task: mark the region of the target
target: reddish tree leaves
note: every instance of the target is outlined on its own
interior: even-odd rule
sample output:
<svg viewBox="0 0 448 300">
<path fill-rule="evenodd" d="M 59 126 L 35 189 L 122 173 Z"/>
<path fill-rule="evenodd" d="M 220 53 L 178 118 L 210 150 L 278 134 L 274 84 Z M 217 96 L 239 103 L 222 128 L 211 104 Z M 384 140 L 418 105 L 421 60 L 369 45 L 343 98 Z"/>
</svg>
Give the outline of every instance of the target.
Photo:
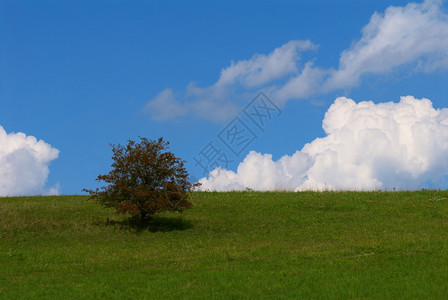
<svg viewBox="0 0 448 300">
<path fill-rule="evenodd" d="M 113 158 L 112 170 L 107 174 L 97 176 L 97 181 L 105 181 L 108 185 L 96 190 L 83 190 L 90 194 L 92 198 L 108 207 L 114 207 L 118 212 L 130 214 L 143 220 L 148 220 L 157 212 L 167 210 L 177 211 L 181 212 L 193 206 L 188 200 L 189 192 L 198 184 L 191 184 L 188 180 L 188 174 L 184 166 L 184 161 L 176 157 L 173 153 L 166 151 L 170 143 L 160 138 L 156 140 L 149 140 L 141 137 L 141 143 L 130 140 L 126 146 L 112 144 Z"/>
</svg>

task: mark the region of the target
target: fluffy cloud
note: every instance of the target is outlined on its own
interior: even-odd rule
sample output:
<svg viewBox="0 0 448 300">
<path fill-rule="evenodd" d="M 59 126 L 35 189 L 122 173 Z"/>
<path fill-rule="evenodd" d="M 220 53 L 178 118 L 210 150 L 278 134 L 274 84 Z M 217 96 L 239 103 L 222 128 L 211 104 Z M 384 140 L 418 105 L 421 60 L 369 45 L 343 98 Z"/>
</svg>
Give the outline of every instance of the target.
<svg viewBox="0 0 448 300">
<path fill-rule="evenodd" d="M 271 53 L 266 55 L 259 54 L 254 56 L 249 60 L 240 61 L 236 63 L 232 62 L 230 66 L 222 70 L 220 78 L 216 84 L 217 86 L 228 85 L 238 82 L 247 87 L 256 87 L 276 79 L 281 78 L 286 75 L 292 73 L 297 72 L 298 68 L 296 64 L 299 59 L 299 52 L 316 49 L 318 47 L 309 41 L 303 41 L 295 40 L 287 43 L 276 49 Z"/>
<path fill-rule="evenodd" d="M 427 0 L 421 3 L 411 3 L 403 7 L 389 7 L 383 14 L 374 13 L 369 22 L 362 30 L 362 37 L 349 48 L 341 53 L 338 69 L 325 69 L 318 66 L 315 59 L 308 61 L 302 61 L 300 55 L 303 51 L 316 50 L 317 46 L 309 41 L 291 41 L 275 49 L 270 54 L 258 54 L 247 60 L 238 61 L 223 69 L 217 82 L 209 87 L 200 88 L 191 83 L 178 101 L 165 90 L 149 102 L 146 110 L 153 119 L 158 120 L 172 119 L 190 113 L 197 117 L 219 122 L 234 116 L 238 109 L 238 102 L 247 101 L 251 96 L 243 97 L 245 93 L 254 94 L 254 89 L 262 89 L 280 106 L 292 99 L 305 99 L 309 97 L 355 86 L 361 83 L 363 74 L 385 74 L 405 65 L 418 71 L 431 72 L 435 69 L 448 69 L 448 15 L 442 10 L 442 0 Z"/>
<path fill-rule="evenodd" d="M 309 41 L 303 41 L 293 40 L 275 49 L 270 53 L 266 55 L 262 54 L 256 54 L 250 59 L 236 62 L 231 62 L 230 66 L 221 70 L 221 74 L 217 82 L 210 86 L 203 88 L 197 87 L 194 83 L 190 83 L 183 94 L 182 102 L 175 99 L 172 90 L 168 89 L 164 90 L 152 100 L 148 102 L 144 110 L 155 120 L 167 120 L 174 119 L 187 113 L 191 113 L 197 117 L 214 121 L 223 121 L 235 115 L 238 111 L 238 106 L 235 99 L 244 98 L 235 94 L 237 90 L 240 93 L 255 88 L 259 88 L 271 82 L 282 78 L 289 74 L 295 74 L 298 70 L 298 63 L 300 60 L 300 53 L 304 51 L 314 50 L 318 47 Z M 247 97 L 243 100 L 247 101 Z"/>
<path fill-rule="evenodd" d="M 419 69 L 426 71 L 432 71 L 439 68 L 444 69 L 448 68 L 448 16 L 444 14 L 441 8 L 442 1 L 429 0 L 419 4 L 411 3 L 403 7 L 389 7 L 383 15 L 376 13 L 372 16 L 370 22 L 364 28 L 362 38 L 349 49 L 341 54 L 339 69 L 334 72 L 325 85 L 327 90 L 349 87 L 359 84 L 360 76 L 367 73 L 385 73 L 399 66 L 415 63 Z"/>
<path fill-rule="evenodd" d="M 275 100 L 280 106 L 286 102 L 291 99 L 303 99 L 317 94 L 325 79 L 330 72 L 330 71 L 314 67 L 312 63 L 308 62 L 300 73 L 285 83 L 282 87 L 270 89 L 271 91 L 271 98 Z"/>
<path fill-rule="evenodd" d="M 215 190 L 219 191 L 251 189 L 258 190 L 352 190 L 401 189 L 416 189 L 430 183 L 440 187 L 445 187 L 448 171 L 448 108 L 434 109 L 429 99 L 416 99 L 411 96 L 401 98 L 399 103 L 390 102 L 376 104 L 370 101 L 357 103 L 345 97 L 337 98 L 325 115 L 323 126 L 326 133 L 325 137 L 316 139 L 291 156 L 286 155 L 274 162 L 270 154 L 262 154 L 252 151 L 237 168 L 237 172 L 217 168 L 211 172 L 209 178 L 201 178 L 202 190 Z"/>
<path fill-rule="evenodd" d="M 53 194 L 57 193 L 57 187 L 49 190 L 44 187 L 49 174 L 49 167 L 50 162 L 58 157 L 59 151 L 43 141 L 39 140 L 32 136 L 27 136 L 22 133 L 13 133 L 7 134 L 5 130 L 0 125 L 0 196 L 30 195 L 41 194 Z"/>
</svg>

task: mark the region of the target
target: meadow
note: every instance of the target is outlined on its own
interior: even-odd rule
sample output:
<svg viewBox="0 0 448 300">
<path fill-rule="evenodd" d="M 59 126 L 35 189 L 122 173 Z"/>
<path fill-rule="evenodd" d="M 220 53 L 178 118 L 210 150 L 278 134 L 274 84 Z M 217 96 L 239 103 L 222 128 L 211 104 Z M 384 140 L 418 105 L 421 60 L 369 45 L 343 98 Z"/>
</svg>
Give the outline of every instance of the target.
<svg viewBox="0 0 448 300">
<path fill-rule="evenodd" d="M 88 200 L 86 196 L 61 196 L 0 198 L 0 299 L 135 299 L 282 299 L 287 298 L 340 299 L 442 299 L 448 294 L 448 191 L 417 191 L 413 192 L 306 192 L 296 193 L 274 192 L 240 192 L 218 193 L 195 192 L 191 195 L 194 207 L 180 215 L 175 213 L 160 213 L 151 225 L 144 227 L 134 227 L 127 218 Z"/>
</svg>

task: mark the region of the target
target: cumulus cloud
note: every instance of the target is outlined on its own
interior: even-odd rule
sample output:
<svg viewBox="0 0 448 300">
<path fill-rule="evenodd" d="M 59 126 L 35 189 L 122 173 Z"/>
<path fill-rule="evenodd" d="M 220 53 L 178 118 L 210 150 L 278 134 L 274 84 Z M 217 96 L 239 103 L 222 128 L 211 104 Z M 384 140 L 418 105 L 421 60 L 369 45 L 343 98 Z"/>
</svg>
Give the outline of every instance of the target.
<svg viewBox="0 0 448 300">
<path fill-rule="evenodd" d="M 299 59 L 299 52 L 316 49 L 318 47 L 309 41 L 303 41 L 295 40 L 287 43 L 276 49 L 271 53 L 267 55 L 259 54 L 255 55 L 249 60 L 245 60 L 235 63 L 232 61 L 230 66 L 222 70 L 220 78 L 216 84 L 217 86 L 228 85 L 238 82 L 243 85 L 249 87 L 256 87 L 294 72 L 297 72 L 298 68 L 296 64 Z"/>
<path fill-rule="evenodd" d="M 326 77 L 330 72 L 330 71 L 314 67 L 312 63 L 308 62 L 298 75 L 294 77 L 289 80 L 281 87 L 272 89 L 270 94 L 272 99 L 274 99 L 280 105 L 285 103 L 291 99 L 303 99 L 307 97 L 312 96 L 317 94 L 324 81 Z"/>
<path fill-rule="evenodd" d="M 50 162 L 58 157 L 59 151 L 43 141 L 39 140 L 32 136 L 28 136 L 23 133 L 7 133 L 0 125 L 0 196 L 30 195 L 43 194 L 57 194 L 57 187 L 47 189 L 45 186 L 49 173 L 49 166 Z"/>
<path fill-rule="evenodd" d="M 384 14 L 375 13 L 362 31 L 362 38 L 341 54 L 339 69 L 334 72 L 325 84 L 326 89 L 330 90 L 354 86 L 359 83 L 361 75 L 368 73 L 384 73 L 406 64 L 415 63 L 419 69 L 429 71 L 437 69 L 446 69 L 448 65 L 448 17 L 441 9 L 442 1 L 429 0 L 419 4 L 411 3 L 403 7 L 388 7 Z"/>
<path fill-rule="evenodd" d="M 280 106 L 293 99 L 305 99 L 310 97 L 356 86 L 362 83 L 362 76 L 366 74 L 384 74 L 406 66 L 416 71 L 430 72 L 448 68 L 448 16 L 442 8 L 442 0 L 427 0 L 421 3 L 410 3 L 402 7 L 388 7 L 384 13 L 374 13 L 362 32 L 361 38 L 353 43 L 351 47 L 341 53 L 338 67 L 334 69 L 319 68 L 316 59 L 302 62 L 301 55 L 304 51 L 316 50 L 318 46 L 309 41 L 293 40 L 275 49 L 270 54 L 257 54 L 249 59 L 231 63 L 227 68 L 222 69 L 219 79 L 213 85 L 201 88 L 190 83 L 178 101 L 166 90 L 148 102 L 147 111 L 154 120 L 172 119 L 190 113 L 197 117 L 214 121 L 222 121 L 234 116 L 241 101 L 248 101 L 251 97 L 243 97 L 244 93 L 255 94 L 254 89 L 263 89 L 268 96 Z"/>
<path fill-rule="evenodd" d="M 236 172 L 219 168 L 212 171 L 208 178 L 201 179 L 201 189 L 221 191 L 250 189 L 263 191 L 270 190 L 290 190 L 294 191 L 311 190 L 358 190 L 397 189 L 413 189 L 420 188 L 430 183 L 440 187 L 445 187 L 448 171 L 448 108 L 435 109 L 429 99 L 417 99 L 411 96 L 405 96 L 398 103 L 390 102 L 376 104 L 370 101 L 356 103 L 352 100 L 344 97 L 337 98 L 325 115 L 323 126 L 326 136 L 314 140 L 292 155 L 286 155 L 275 162 L 270 154 L 262 154 L 252 151 L 247 156 L 239 165 Z"/>
<path fill-rule="evenodd" d="M 244 98 L 235 93 L 243 93 L 255 88 L 259 88 L 267 84 L 285 77 L 298 71 L 298 63 L 300 60 L 300 53 L 304 51 L 314 50 L 318 47 L 309 41 L 305 41 L 293 40 L 275 49 L 270 54 L 256 54 L 250 59 L 233 62 L 226 68 L 222 69 L 219 79 L 212 86 L 201 88 L 190 82 L 183 94 L 183 101 L 175 100 L 172 90 L 168 89 L 163 91 L 153 99 L 146 104 L 145 111 L 155 120 L 165 120 L 174 119 L 187 113 L 191 113 L 197 117 L 214 121 L 223 121 L 235 115 L 238 111 L 238 103 L 234 100 Z"/>
</svg>

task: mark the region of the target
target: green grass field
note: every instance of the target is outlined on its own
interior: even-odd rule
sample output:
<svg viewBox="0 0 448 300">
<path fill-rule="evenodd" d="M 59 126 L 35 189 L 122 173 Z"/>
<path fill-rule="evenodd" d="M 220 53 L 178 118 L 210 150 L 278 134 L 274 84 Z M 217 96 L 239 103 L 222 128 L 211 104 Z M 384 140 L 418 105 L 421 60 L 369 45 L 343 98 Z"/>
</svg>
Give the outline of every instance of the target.
<svg viewBox="0 0 448 300">
<path fill-rule="evenodd" d="M 133 228 L 124 216 L 118 215 L 83 196 L 0 198 L 0 299 L 63 299 L 98 298 L 110 299 L 199 298 L 205 299 L 254 298 L 278 299 L 283 298 L 343 299 L 352 298 L 377 299 L 442 299 L 448 296 L 448 191 L 420 191 L 416 192 L 263 193 L 253 192 L 229 193 L 194 193 L 191 198 L 195 206 L 181 215 L 168 213 L 159 215 L 155 223 L 145 228 Z"/>
</svg>

